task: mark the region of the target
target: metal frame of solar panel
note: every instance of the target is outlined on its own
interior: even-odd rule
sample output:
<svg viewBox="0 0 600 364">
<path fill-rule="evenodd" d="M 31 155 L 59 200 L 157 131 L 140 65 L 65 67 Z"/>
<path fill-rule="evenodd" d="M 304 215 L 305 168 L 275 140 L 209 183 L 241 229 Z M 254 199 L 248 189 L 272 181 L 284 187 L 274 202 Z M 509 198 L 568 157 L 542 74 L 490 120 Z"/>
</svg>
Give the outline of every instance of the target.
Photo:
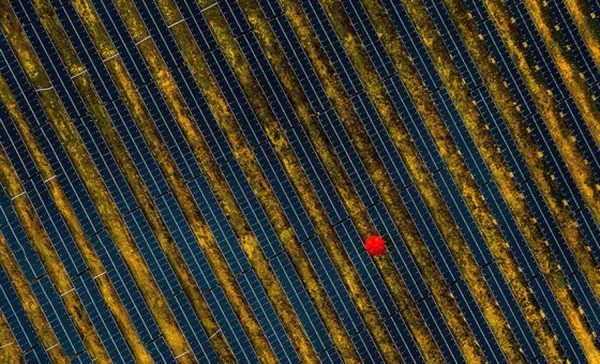
<svg viewBox="0 0 600 364">
<path fill-rule="evenodd" d="M 134 361 L 132 353 L 127 345 L 123 336 L 106 305 L 96 284 L 94 278 L 88 270 L 73 280 L 73 286 L 77 293 L 103 345 L 111 359 L 122 362 L 130 362 Z"/>
<path fill-rule="evenodd" d="M 285 55 L 304 91 L 315 113 L 320 113 L 326 110 L 331 109 L 332 105 L 324 89 L 311 64 L 292 27 L 285 16 L 278 16 L 269 21 L 270 26 L 276 37 L 279 44 L 283 50 Z"/>
<path fill-rule="evenodd" d="M 442 81 L 435 69 L 433 62 L 421 40 L 417 30 L 403 6 L 399 3 L 389 0 L 382 1 L 390 19 L 415 65 L 425 84 L 428 90 L 432 92 L 442 86 Z"/>
<path fill-rule="evenodd" d="M 41 344 L 40 339 L 35 331 L 19 297 L 12 284 L 9 276 L 4 267 L 0 265 L 0 309 L 18 345 L 21 352 L 25 352 Z"/>
<path fill-rule="evenodd" d="M 134 280 L 124 262 L 119 250 L 111 240 L 106 230 L 103 230 L 93 237 L 90 240 L 102 263 L 110 280 L 112 283 L 142 343 L 147 344 L 157 337 L 161 335 L 159 328 Z"/>
<path fill-rule="evenodd" d="M 73 356 L 84 350 L 84 345 L 79 334 L 75 328 L 69 315 L 64 307 L 62 297 L 58 294 L 48 276 L 44 276 L 31 284 L 31 288 L 52 329 L 56 335 L 66 355 Z M 74 292 L 66 294 L 76 294 Z"/>
</svg>

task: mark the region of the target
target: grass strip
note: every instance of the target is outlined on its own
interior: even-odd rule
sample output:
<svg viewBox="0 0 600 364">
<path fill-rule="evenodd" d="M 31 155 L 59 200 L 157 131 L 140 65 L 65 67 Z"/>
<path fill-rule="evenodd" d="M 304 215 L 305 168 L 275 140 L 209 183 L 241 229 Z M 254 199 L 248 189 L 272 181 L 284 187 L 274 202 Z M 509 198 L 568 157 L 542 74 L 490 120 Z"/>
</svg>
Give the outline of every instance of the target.
<svg viewBox="0 0 600 364">
<path fill-rule="evenodd" d="M 599 69 L 600 67 L 600 24 L 596 18 L 600 15 L 593 13 L 588 2 L 585 0 L 563 0 L 582 38 L 586 44 L 594 62 Z"/>
<path fill-rule="evenodd" d="M 538 228 L 525 202 L 524 197 L 520 192 L 505 163 L 502 156 L 470 95 L 464 82 L 457 82 L 461 77 L 431 19 L 423 9 L 423 4 L 419 2 L 406 0 L 405 5 L 423 40 L 443 81 L 479 151 L 490 170 L 504 198 L 513 214 L 524 237 L 528 241 L 541 270 L 548 279 L 550 285 L 573 329 L 581 339 L 590 343 L 589 329 L 579 313 L 573 296 L 567 291 L 565 278 L 552 253 Z"/>
<path fill-rule="evenodd" d="M 459 231 L 439 191 L 431 186 L 436 186 L 422 160 L 420 169 L 414 162 L 407 165 L 422 195 L 460 268 L 465 280 L 474 293 L 474 297 L 482 311 L 501 348 L 511 363 L 524 360 L 518 349 L 519 345 L 488 286 L 472 255 L 464 253 L 471 251 Z M 411 138 L 406 129 L 399 126 L 399 115 L 393 112 L 394 106 L 385 89 L 358 36 L 353 30 L 350 20 L 344 15 L 344 10 L 339 1 L 325 1 L 325 8 L 344 46 L 386 126 L 391 132 L 392 140 L 404 140 Z M 473 181 L 458 150 L 438 114 L 437 125 L 428 124 L 435 127 L 430 132 L 442 141 L 438 146 L 450 170 L 455 169 L 454 176 L 459 185 Z M 413 99 L 424 120 L 430 118 L 436 109 L 428 95 L 419 95 Z M 405 161 L 418 159 L 419 153 L 414 147 L 410 149 L 398 143 L 397 147 L 401 154 L 407 154 Z M 411 77 L 417 74 L 411 73 Z"/>
<path fill-rule="evenodd" d="M 523 156 L 549 208 L 556 219 L 565 238 L 579 261 L 579 266 L 586 275 L 595 292 L 598 286 L 598 276 L 595 272 L 595 264 L 589 255 L 590 247 L 585 245 L 585 241 L 574 220 L 571 212 L 566 202 L 562 197 L 559 188 L 552 175 L 528 128 L 525 120 L 520 113 L 507 87 L 481 37 L 463 2 L 456 0 L 446 0 L 447 7 L 469 51 L 501 114 L 512 134 L 520 152 Z M 509 181 L 497 181 L 500 183 Z M 562 286 L 562 281 L 558 286 Z"/>
<path fill-rule="evenodd" d="M 260 248 L 260 244 L 252 233 L 247 221 L 242 218 L 243 214 L 230 191 L 225 194 L 229 197 L 225 202 L 221 201 L 226 215 L 233 219 L 232 226 L 259 278 L 262 282 L 278 314 L 301 355 L 306 356 L 307 362 L 316 359 L 316 355 L 304 331 L 296 329 L 302 325 L 296 316 L 286 295 L 273 273 Z M 141 98 L 137 93 L 121 62 L 120 58 L 116 57 L 110 60 L 109 70 L 116 81 L 121 93 L 147 141 L 149 141 L 150 148 L 173 191 L 182 191 L 178 194 L 189 194 L 184 181 L 161 138 Z M 219 277 L 224 286 L 228 286 L 235 297 L 244 297 L 230 270 L 226 271 L 214 271 L 217 276 L 229 273 L 231 277 Z M 215 186 L 214 190 L 230 190 L 222 177 L 214 174 L 218 168 L 214 162 L 211 182 L 220 181 L 219 185 Z M 173 80 L 162 78 L 163 88 L 168 87 L 170 91 L 176 90 Z M 228 266 L 222 253 L 218 257 L 209 255 L 209 260 L 219 258 L 223 261 L 216 264 L 220 266 Z M 239 310 L 248 310 L 246 301 L 241 301 Z M 185 108 L 181 98 L 175 100 L 178 108 Z M 114 45 L 105 43 L 101 47 L 105 49 L 113 49 Z M 160 54 L 152 54 L 155 60 L 160 60 Z M 188 201 L 194 198 L 190 196 L 179 198 Z M 113 67 L 111 63 L 117 63 L 120 67 Z M 227 357 L 223 355 L 223 360 L 227 362 Z M 90 21 L 89 26 L 94 26 Z"/>
<path fill-rule="evenodd" d="M 118 167 L 122 172 L 150 226 L 158 242 L 192 306 L 200 319 L 208 336 L 218 331 L 219 327 L 195 281 L 178 247 L 161 215 L 144 182 L 138 173 L 136 167 L 100 99 L 93 86 L 87 73 L 74 78 L 74 82 L 94 120 L 117 162 Z M 41 18 L 68 69 L 73 70 L 83 67 L 71 45 L 49 3 L 42 1 L 35 1 L 39 13 L 43 14 Z M 144 107 L 140 97 L 135 88 L 120 59 L 115 57 L 105 62 L 117 84 L 121 94 L 127 101 L 131 101 L 132 97 L 136 98 L 135 110 Z M 211 339 L 222 359 L 231 358 L 229 348 L 221 334 Z M 163 144 L 162 160 L 171 167 L 165 175 L 183 180 L 174 167 L 174 162 Z M 152 141 L 151 145 L 159 144 L 163 141 L 159 138 Z"/>
<path fill-rule="evenodd" d="M 0 233 L 0 263 L 7 273 L 16 292 L 19 300 L 23 308 L 43 346 L 47 351 L 49 357 L 55 363 L 69 363 L 70 361 L 63 349 L 50 325 L 46 316 L 31 289 L 30 284 L 25 277 L 14 257 L 3 235 Z M 11 363 L 10 359 L 7 363 Z"/>
<path fill-rule="evenodd" d="M 532 57 L 520 34 L 514 19 L 505 5 L 495 2 L 486 1 L 485 4 L 493 21 L 507 47 L 509 53 L 524 80 L 526 85 L 540 112 L 556 145 L 569 169 L 582 195 L 597 221 L 600 221 L 600 185 L 593 175 L 579 149 L 574 138 L 562 116 L 557 103 L 542 77 L 541 73 L 537 71 Z"/>
<path fill-rule="evenodd" d="M 51 84 L 38 58 L 28 42 L 26 36 L 9 6 L 4 0 L 0 12 L 3 16 L 1 26 L 29 79 L 37 89 L 48 89 L 39 93 L 40 101 L 45 110 L 48 117 L 84 184 L 93 202 L 99 211 L 102 222 L 122 256 L 168 344 L 175 355 L 190 351 L 189 346 L 176 322 L 172 312 L 138 249 L 135 241 L 128 229 L 115 203 L 105 186 L 100 175 L 86 149 L 81 139 L 70 120 L 55 90 L 51 88 Z M 66 292 L 64 288 L 58 285 L 59 292 Z M 51 266 L 46 272 L 54 272 Z M 183 361 L 190 356 L 182 356 Z"/>
<path fill-rule="evenodd" d="M 0 363 L 6 363 L 6 364 L 17 361 L 20 362 L 22 361 L 22 354 L 18 344 L 9 326 L 3 313 L 0 310 Z"/>
<path fill-rule="evenodd" d="M 597 146 L 600 146 L 600 113 L 590 89 L 587 84 L 583 74 L 577 65 L 575 60 L 568 50 L 560 29 L 556 26 L 545 0 L 534 0 L 524 2 L 533 21 L 548 51 L 551 55 L 558 70 L 566 86 L 574 100 Z M 574 160 L 571 165 L 581 163 L 581 160 Z M 596 214 L 596 220 L 600 223 L 600 215 Z M 568 155 L 567 158 L 574 158 L 575 156 Z"/>
<path fill-rule="evenodd" d="M 124 307 L 115 289 L 107 275 L 101 275 L 105 269 L 83 230 L 68 199 L 57 178 L 53 178 L 55 174 L 34 136 L 33 132 L 27 123 L 5 79 L 0 74 L 0 97 L 16 125 L 44 181 L 53 198 L 58 210 L 66 224 L 89 269 L 92 276 L 97 277 L 95 281 L 101 293 L 107 307 L 115 319 L 115 321 L 137 361 L 144 362 L 152 361 L 150 357 L 140 340 Z"/>
<path fill-rule="evenodd" d="M 4 150 L 0 148 L 0 170 L 4 171 L 0 177 L 0 181 L 7 194 L 12 200 L 15 211 L 22 226 L 34 249 L 39 256 L 49 277 L 63 301 L 65 308 L 91 357 L 99 361 L 108 361 L 109 357 L 78 295 L 67 293 L 74 290 L 67 272 L 46 233 L 43 226 L 14 169 Z"/>
<path fill-rule="evenodd" d="M 280 241 L 285 242 L 284 248 L 307 289 L 308 293 L 339 351 L 347 361 L 356 362 L 360 360 L 351 341 L 334 311 L 332 305 L 292 228 L 259 166 L 239 128 L 199 50 L 195 45 L 195 41 L 185 23 L 179 23 L 171 28 L 176 41 L 181 47 L 182 53 L 185 60 L 207 99 L 209 105 L 217 121 L 222 128 L 233 147 L 233 151 L 256 195 L 273 225 Z M 185 125 L 183 129 L 197 159 L 206 163 L 203 156 L 210 153 L 205 144 L 196 142 L 202 138 L 194 125 Z M 167 22 L 172 24 L 180 20 L 181 15 L 177 14 L 166 15 Z M 165 6 L 159 1 L 160 7 Z M 219 188 L 216 193 L 222 192 Z"/>
</svg>

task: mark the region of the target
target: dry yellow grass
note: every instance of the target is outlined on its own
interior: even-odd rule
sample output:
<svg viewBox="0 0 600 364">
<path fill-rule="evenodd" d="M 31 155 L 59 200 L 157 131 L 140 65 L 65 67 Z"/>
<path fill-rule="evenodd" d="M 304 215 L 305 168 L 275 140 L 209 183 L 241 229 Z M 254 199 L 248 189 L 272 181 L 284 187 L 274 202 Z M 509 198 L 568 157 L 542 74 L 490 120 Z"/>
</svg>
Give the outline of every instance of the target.
<svg viewBox="0 0 600 364">
<path fill-rule="evenodd" d="M 556 262 L 535 225 L 531 224 L 532 217 L 524 201 L 524 196 L 516 192 L 518 189 L 503 159 L 483 121 L 464 84 L 454 80 L 460 79 L 460 75 L 453 63 L 439 35 L 430 20 L 425 17 L 426 13 L 415 11 L 416 6 L 422 7 L 419 1 L 404 1 L 414 22 L 417 26 L 420 36 L 424 38 L 424 42 L 455 104 L 486 163 L 490 166 L 493 176 L 516 219 L 519 226 L 532 249 L 542 270 L 548 278 L 555 294 L 560 297 L 562 306 L 573 327 L 584 341 L 590 344 L 590 332 L 578 311 L 574 300 L 567 295 L 564 278 Z"/>
<path fill-rule="evenodd" d="M 0 311 L 0 363 L 7 364 L 17 362 L 22 360 L 21 355 L 22 357 L 21 351 L 17 342 L 9 326 L 3 313 Z"/>
<path fill-rule="evenodd" d="M 280 206 L 246 142 L 238 128 L 228 107 L 205 62 L 196 46 L 188 46 L 195 44 L 192 35 L 183 22 L 172 27 L 174 37 L 180 45 L 187 45 L 181 48 L 183 55 L 202 90 L 216 119 L 230 139 L 239 162 L 250 183 L 253 187 L 256 195 L 261 202 L 270 220 L 276 228 L 276 233 L 281 241 L 285 243 L 284 247 L 316 307 L 334 342 L 347 361 L 359 361 L 358 356 L 347 334 L 334 311 L 331 302 L 327 296 Z M 193 124 L 181 126 L 197 160 L 203 165 L 204 170 L 215 170 L 214 161 L 207 157 L 210 153 L 199 132 Z M 224 189 L 215 189 L 216 194 L 229 193 Z M 169 23 L 176 22 L 178 18 L 167 17 Z M 221 177 L 214 175 L 216 184 Z M 220 200 L 227 196 L 218 196 Z"/>
<path fill-rule="evenodd" d="M 3 172 L 0 176 L 0 182 L 5 189 L 7 194 L 13 201 L 13 206 L 17 216 L 28 238 L 32 244 L 57 292 L 62 297 L 65 308 L 91 357 L 100 362 L 105 362 L 109 360 L 108 354 L 105 350 L 82 303 L 74 292 L 69 276 L 45 231 L 43 226 L 35 211 L 33 206 L 24 190 L 16 173 L 3 149 L 0 149 L 0 168 Z"/>
<path fill-rule="evenodd" d="M 33 136 L 33 132 L 27 123 L 17 103 L 4 78 L 0 74 L 0 98 L 8 110 L 32 156 L 43 180 L 47 181 L 47 186 L 60 213 L 81 253 L 92 276 L 99 276 L 95 280 L 101 292 L 108 309 L 113 315 L 118 326 L 137 361 L 148 362 L 151 358 L 138 337 L 130 319 L 112 284 L 106 275 L 100 275 L 106 271 L 86 236 L 65 193 L 60 184 L 58 179 L 54 178 L 55 174 L 39 145 Z"/>
<path fill-rule="evenodd" d="M 524 1 L 538 31 L 546 46 L 567 88 L 574 100 L 597 146 L 600 146 L 600 111 L 597 106 L 583 74 L 577 65 L 575 60 L 568 50 L 560 29 L 556 28 L 552 15 L 547 7 L 545 0 Z M 564 159 L 573 159 L 566 162 L 571 166 L 581 164 L 582 160 L 573 155 L 566 155 Z M 596 210 L 595 217 L 597 222 L 600 222 L 600 214 L 598 201 L 596 201 Z M 561 135 L 571 136 L 570 130 L 564 130 Z"/>
<path fill-rule="evenodd" d="M 60 345 L 57 338 L 31 289 L 29 284 L 22 272 L 10 250 L 4 237 L 0 233 L 0 263 L 7 273 L 16 292 L 19 300 L 37 335 L 40 339 L 41 343 L 46 349 L 53 348 L 47 352 L 50 358 L 54 363 L 69 363 L 69 359 Z"/>
<path fill-rule="evenodd" d="M 99 173 L 84 146 L 59 99 L 57 94 L 52 88 L 39 93 L 40 102 L 46 111 L 46 115 L 56 131 L 74 166 L 80 176 L 93 202 L 97 208 L 108 233 L 121 253 L 124 260 L 139 288 L 168 344 L 176 356 L 190 351 L 189 346 L 148 267 L 138 250 L 136 244 L 116 206 L 105 186 Z M 1 10 L 2 17 L 0 24 L 29 79 L 37 89 L 48 88 L 50 83 L 39 60 L 28 42 L 27 38 L 6 1 L 2 1 Z M 58 282 L 57 288 L 59 292 L 67 292 L 62 282 Z M 47 267 L 47 271 L 53 274 L 58 271 L 52 267 Z M 180 361 L 190 357 L 183 356 Z"/>
<path fill-rule="evenodd" d="M 99 97 L 94 90 L 88 75 L 84 74 L 77 77 L 74 81 L 90 113 L 107 143 L 136 199 L 147 219 L 158 241 L 193 308 L 203 324 L 205 330 L 209 336 L 218 331 L 218 325 L 215 320 L 180 252 L 163 219 L 157 213 L 158 209 L 148 190 L 136 169 L 134 164 Z M 73 72 L 83 67 L 62 29 L 59 22 L 48 3 L 39 0 L 36 5 L 43 23 L 50 31 L 50 37 L 56 45 L 66 66 Z M 134 97 L 136 109 L 143 108 L 141 100 L 120 59 L 116 57 L 106 62 L 109 69 L 122 95 L 126 101 L 131 101 Z M 211 338 L 218 353 L 222 355 L 223 359 L 231 358 L 229 348 L 221 336 Z M 167 163 L 174 164 L 168 153 L 163 144 L 163 153 L 161 158 Z M 165 174 L 179 176 L 174 174 L 175 168 L 171 167 Z M 153 144 L 161 144 L 161 138 L 153 140 Z M 108 49 L 110 45 L 102 44 L 103 49 Z M 100 22 L 95 24 L 100 27 Z"/>
<path fill-rule="evenodd" d="M 565 4 L 577 28 L 588 48 L 596 66 L 600 68 L 600 24 L 597 19 L 600 15 L 593 13 L 587 1 L 585 0 L 564 0 Z"/>
</svg>

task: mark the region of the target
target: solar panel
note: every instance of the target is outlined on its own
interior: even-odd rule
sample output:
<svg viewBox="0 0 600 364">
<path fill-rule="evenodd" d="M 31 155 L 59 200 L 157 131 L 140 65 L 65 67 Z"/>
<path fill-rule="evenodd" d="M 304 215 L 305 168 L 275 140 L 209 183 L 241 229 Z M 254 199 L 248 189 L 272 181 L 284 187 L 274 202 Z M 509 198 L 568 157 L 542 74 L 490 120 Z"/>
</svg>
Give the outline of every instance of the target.
<svg viewBox="0 0 600 364">
<path fill-rule="evenodd" d="M 295 311 L 315 349 L 319 353 L 321 353 L 334 344 L 328 333 L 326 328 L 309 296 L 306 288 L 303 284 L 296 272 L 288 255 L 284 253 L 276 256 L 269 260 L 269 263 Z"/>
<path fill-rule="evenodd" d="M 530 327 L 513 294 L 503 277 L 499 268 L 496 262 L 492 262 L 481 270 L 488 285 L 500 307 L 514 335 L 522 350 L 525 357 L 528 361 L 532 361 L 533 359 L 543 355 L 541 350 Z"/>
<path fill-rule="evenodd" d="M 383 3 L 390 19 L 414 63 L 428 90 L 431 92 L 443 85 L 440 77 L 436 70 L 432 60 L 425 48 L 417 31 L 414 25 L 406 11 L 402 5 L 393 1 L 385 0 Z"/>
<path fill-rule="evenodd" d="M 56 335 L 60 344 L 67 355 L 72 356 L 81 351 L 84 350 L 84 346 L 79 335 L 74 326 L 68 313 L 63 305 L 63 301 L 61 297 L 57 292 L 53 284 L 47 276 L 45 276 L 31 284 L 31 288 L 45 315 L 52 329 Z"/>
<path fill-rule="evenodd" d="M 440 312 L 438 307 L 432 296 L 426 296 L 422 301 L 417 302 L 417 306 L 429 329 L 431 334 L 440 350 L 446 362 L 461 363 L 465 363 L 464 359 L 460 354 L 460 350 L 456 341 L 443 317 Z"/>
<path fill-rule="evenodd" d="M 405 321 L 399 313 L 395 313 L 385 320 L 384 323 L 394 342 L 399 349 L 402 356 L 407 362 L 416 363 L 426 363 L 420 352 L 414 338 L 410 332 L 408 327 Z"/>
<path fill-rule="evenodd" d="M 315 33 L 319 39 L 324 50 L 341 82 L 348 95 L 353 95 L 360 92 L 364 89 L 359 77 L 354 68 L 340 41 L 337 37 L 333 28 L 322 6 L 317 2 L 302 2 L 303 9 Z"/>
<path fill-rule="evenodd" d="M 0 309 L 7 322 L 10 329 L 21 351 L 24 352 L 40 344 L 40 340 L 37 335 L 28 316 L 26 314 L 21 301 L 17 298 L 18 296 L 4 267 L 0 267 Z"/>
<path fill-rule="evenodd" d="M 87 314 L 95 328 L 103 345 L 111 359 L 123 362 L 133 361 L 134 359 L 130 350 L 121 332 L 108 309 L 100 292 L 94 281 L 93 276 L 87 271 L 73 280 L 73 285 L 86 310 Z"/>
<path fill-rule="evenodd" d="M 25 352 L 23 355 L 23 361 L 29 363 L 29 362 L 36 363 L 46 363 L 51 362 L 51 361 L 46 351 L 43 346 L 39 345 L 30 350 L 30 351 Z"/>
</svg>

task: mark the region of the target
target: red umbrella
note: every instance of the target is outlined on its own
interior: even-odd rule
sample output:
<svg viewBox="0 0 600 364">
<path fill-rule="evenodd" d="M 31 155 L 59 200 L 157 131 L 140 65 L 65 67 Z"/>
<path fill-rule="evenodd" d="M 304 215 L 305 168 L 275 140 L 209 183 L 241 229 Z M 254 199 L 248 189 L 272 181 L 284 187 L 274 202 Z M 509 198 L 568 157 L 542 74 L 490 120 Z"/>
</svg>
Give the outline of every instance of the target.
<svg viewBox="0 0 600 364">
<path fill-rule="evenodd" d="M 370 255 L 374 255 L 374 256 L 382 254 L 385 248 L 385 243 L 382 237 L 380 236 L 371 236 L 366 240 L 365 244 L 365 248 Z"/>
</svg>

